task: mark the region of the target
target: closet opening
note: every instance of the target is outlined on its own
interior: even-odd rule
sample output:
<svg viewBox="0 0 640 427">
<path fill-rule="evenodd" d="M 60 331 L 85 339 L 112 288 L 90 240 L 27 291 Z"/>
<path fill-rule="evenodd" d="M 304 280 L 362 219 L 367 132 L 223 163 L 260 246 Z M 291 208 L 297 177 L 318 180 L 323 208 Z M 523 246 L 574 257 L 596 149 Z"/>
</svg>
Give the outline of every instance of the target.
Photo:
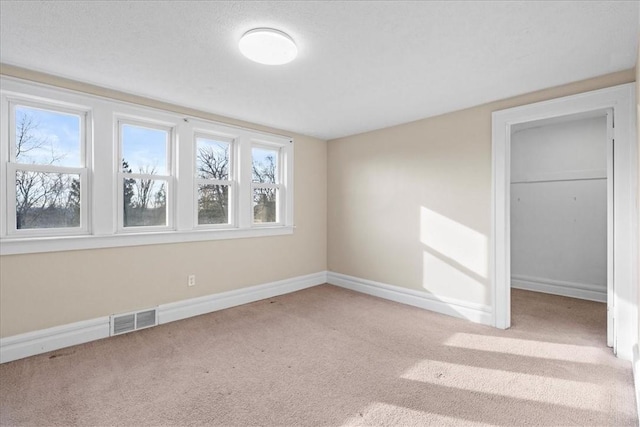
<svg viewBox="0 0 640 427">
<path fill-rule="evenodd" d="M 495 327 L 505 329 L 511 327 L 512 273 L 511 247 L 512 243 L 511 210 L 518 200 L 512 200 L 511 190 L 512 184 L 512 137 L 541 125 L 552 126 L 580 120 L 606 121 L 607 141 L 614 141 L 608 145 L 606 185 L 603 178 L 601 165 L 588 169 L 581 167 L 578 181 L 600 182 L 600 188 L 607 186 L 606 263 L 607 341 L 617 356 L 631 361 L 638 334 L 638 206 L 638 143 L 636 135 L 635 82 L 492 112 L 492 227 L 490 243 L 490 279 L 493 303 L 493 323 Z M 563 199 L 566 204 L 573 206 L 576 222 L 565 228 L 574 227 L 596 208 L 588 205 L 579 192 L 575 192 L 576 199 Z M 580 285 L 583 298 L 587 295 L 603 297 L 602 280 L 598 287 Z M 547 169 L 548 176 L 536 179 L 540 181 L 558 179 L 557 170 Z M 547 281 L 547 286 L 556 285 L 560 282 L 580 283 L 579 276 L 569 280 Z M 603 273 L 602 266 L 590 265 L 583 270 L 598 270 L 601 279 Z M 519 178 L 514 176 L 516 185 L 526 185 L 540 187 L 543 183 L 518 184 Z M 590 231 L 582 236 L 589 239 L 601 234 Z M 553 165 L 554 159 L 548 159 L 547 165 Z M 514 289 L 514 293 L 530 292 Z M 521 196 L 519 209 L 525 201 Z M 566 250 L 560 260 L 566 260 Z M 567 232 L 563 227 L 558 233 Z M 520 267 L 516 259 L 516 270 Z M 581 147 L 580 152 L 585 157 Z"/>
<path fill-rule="evenodd" d="M 612 313 L 613 264 L 613 109 L 604 109 L 517 124 L 511 127 L 510 176 L 510 242 L 512 305 L 512 325 L 527 327 L 523 323 L 536 323 L 537 327 L 552 331 L 556 327 L 587 337 L 597 342 L 606 336 L 607 346 L 613 346 L 613 318 L 606 313 Z"/>
</svg>

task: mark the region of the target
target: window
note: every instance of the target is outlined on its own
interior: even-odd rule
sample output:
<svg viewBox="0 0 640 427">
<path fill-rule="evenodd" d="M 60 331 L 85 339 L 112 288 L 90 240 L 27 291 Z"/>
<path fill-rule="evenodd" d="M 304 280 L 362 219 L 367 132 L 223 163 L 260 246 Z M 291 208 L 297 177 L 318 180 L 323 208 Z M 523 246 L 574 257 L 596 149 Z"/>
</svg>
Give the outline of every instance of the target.
<svg viewBox="0 0 640 427">
<path fill-rule="evenodd" d="M 279 203 L 280 183 L 280 150 L 273 148 L 262 146 L 252 146 L 252 197 L 253 203 L 252 207 L 253 219 L 253 224 L 261 224 L 278 223 L 280 220 Z"/>
<path fill-rule="evenodd" d="M 213 225 L 232 225 L 233 170 L 232 153 L 233 140 L 220 137 L 201 135 L 195 135 L 195 158 L 197 217 L 196 223 L 200 226 Z"/>
<path fill-rule="evenodd" d="M 11 254 L 279 235 L 293 233 L 293 141 L 287 137 L 180 115 L 170 112 L 0 76 L 0 208 L 0 254 Z"/>
<path fill-rule="evenodd" d="M 17 101 L 10 103 L 10 161 L 8 167 L 8 201 L 10 222 L 8 229 L 10 234 L 22 235 L 37 234 L 47 235 L 56 234 L 83 233 L 87 231 L 87 202 L 85 189 L 87 185 L 87 171 L 85 167 L 85 120 L 86 112 L 62 108 L 51 105 Z"/>
<path fill-rule="evenodd" d="M 119 200 L 121 206 L 120 213 L 120 224 L 122 229 L 129 229 L 143 227 L 168 228 L 171 224 L 168 207 L 171 184 L 171 129 L 157 127 L 150 124 L 135 124 L 121 120 L 119 124 L 120 154 L 121 163 L 118 184 L 122 191 Z"/>
</svg>

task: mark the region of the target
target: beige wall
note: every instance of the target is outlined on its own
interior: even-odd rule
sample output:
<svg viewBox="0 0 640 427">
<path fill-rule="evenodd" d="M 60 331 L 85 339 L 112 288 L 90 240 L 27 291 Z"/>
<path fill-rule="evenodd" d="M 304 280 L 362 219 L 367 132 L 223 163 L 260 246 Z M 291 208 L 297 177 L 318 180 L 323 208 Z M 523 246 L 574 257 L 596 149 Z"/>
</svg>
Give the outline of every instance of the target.
<svg viewBox="0 0 640 427">
<path fill-rule="evenodd" d="M 0 257 L 0 336 L 4 337 L 77 321 L 150 307 L 157 305 L 326 270 L 327 237 L 326 214 L 326 141 L 286 132 L 295 138 L 295 231 L 293 235 L 257 238 L 91 250 L 4 256 Z M 191 110 L 3 65 L 0 73 L 114 98 L 267 131 L 284 133 L 276 130 Z M 188 273 L 197 275 L 197 286 L 189 288 L 186 283 Z"/>
<path fill-rule="evenodd" d="M 488 275 L 488 256 L 491 207 L 491 112 L 502 109 L 634 81 L 636 77 L 633 69 L 440 116 L 328 142 L 295 134 L 295 234 L 290 236 L 160 245 L 0 257 L 0 336 L 4 337 L 63 324 L 220 292 L 329 269 L 333 271 L 481 304 L 489 304 Z M 8 66 L 2 64 L 0 73 L 238 125 L 274 132 L 280 131 Z M 187 274 L 196 274 L 198 284 L 190 289 L 186 285 Z"/>
<path fill-rule="evenodd" d="M 491 112 L 503 109 L 635 81 L 634 69 L 604 76 L 393 127 L 330 141 L 328 145 L 328 266 L 331 271 L 431 293 L 436 296 L 489 305 L 488 257 L 491 213 Z"/>
</svg>

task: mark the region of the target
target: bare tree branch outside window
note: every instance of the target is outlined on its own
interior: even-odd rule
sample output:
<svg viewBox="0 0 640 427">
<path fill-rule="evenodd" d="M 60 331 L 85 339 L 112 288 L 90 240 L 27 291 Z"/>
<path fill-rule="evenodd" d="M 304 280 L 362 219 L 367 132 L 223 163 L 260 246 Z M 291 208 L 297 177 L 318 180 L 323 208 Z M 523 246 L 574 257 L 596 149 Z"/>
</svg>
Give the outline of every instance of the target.
<svg viewBox="0 0 640 427">
<path fill-rule="evenodd" d="M 277 218 L 277 209 L 276 205 L 277 197 L 277 190 L 274 188 L 255 187 L 253 191 L 254 215 L 254 221 L 265 223 L 276 222 Z M 253 181 L 259 183 L 277 184 L 276 176 L 277 170 L 276 157 L 271 154 L 266 156 L 264 161 L 258 161 L 254 160 L 252 163 L 252 169 Z"/>
<path fill-rule="evenodd" d="M 80 226 L 80 175 L 68 173 L 40 172 L 17 169 L 15 178 L 16 192 L 16 229 L 41 228 L 76 227 Z M 56 165 L 65 155 L 56 152 L 47 137 L 40 136 L 39 129 L 40 124 L 35 116 L 25 111 L 19 111 L 16 118 L 16 135 L 15 156 L 17 164 L 37 164 L 31 154 L 38 152 L 37 158 L 42 162 L 44 151 L 51 154 L 45 160 L 47 165 Z"/>
<path fill-rule="evenodd" d="M 119 126 L 121 138 L 120 145 L 122 156 L 121 163 L 123 198 L 123 227 L 166 226 L 168 220 L 167 201 L 168 185 L 170 176 L 168 150 L 170 142 L 170 131 L 153 127 L 123 123 Z"/>
<path fill-rule="evenodd" d="M 228 222 L 229 186 L 225 184 L 200 184 L 198 187 L 198 224 L 219 224 Z M 197 176 L 202 179 L 217 181 L 225 181 L 229 180 L 230 167 L 229 144 L 225 143 L 203 144 L 198 146 L 196 158 L 197 162 Z"/>
<path fill-rule="evenodd" d="M 125 227 L 130 226 L 145 226 L 166 225 L 166 204 L 167 200 L 166 189 L 166 184 L 164 180 L 147 178 L 134 177 L 125 177 L 123 180 L 123 223 Z M 156 166 L 144 166 L 139 169 L 139 174 L 146 175 L 156 175 Z M 123 172 L 130 175 L 132 171 L 126 159 L 122 159 L 122 164 Z"/>
</svg>

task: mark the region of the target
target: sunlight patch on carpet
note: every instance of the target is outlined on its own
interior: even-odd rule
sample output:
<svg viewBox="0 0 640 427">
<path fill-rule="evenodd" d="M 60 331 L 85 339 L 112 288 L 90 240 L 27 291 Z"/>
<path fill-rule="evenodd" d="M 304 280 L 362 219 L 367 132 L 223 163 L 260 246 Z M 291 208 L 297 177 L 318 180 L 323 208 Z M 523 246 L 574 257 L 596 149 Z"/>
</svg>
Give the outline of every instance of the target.
<svg viewBox="0 0 640 427">
<path fill-rule="evenodd" d="M 601 348 L 568 344 L 554 343 L 542 341 L 472 334 L 466 333 L 455 333 L 442 344 L 453 347 L 490 352 L 495 352 L 544 359 L 568 361 L 582 363 L 599 364 L 604 362 L 612 356 Z"/>
<path fill-rule="evenodd" d="M 463 421 L 458 418 L 420 411 L 382 402 L 373 402 L 353 416 L 345 421 L 341 426 L 360 426 L 383 425 L 408 426 L 428 425 L 441 426 L 459 426 Z M 489 424 L 464 420 L 464 425 L 476 427 L 483 426 L 491 426 Z"/>
<path fill-rule="evenodd" d="M 604 402 L 603 388 L 598 385 L 569 380 L 522 373 L 518 373 L 430 360 L 425 360 L 417 363 L 402 374 L 400 378 L 426 383 L 466 390 L 467 391 L 484 393 L 537 402 L 554 404 L 573 408 L 586 409 L 601 407 Z"/>
</svg>

